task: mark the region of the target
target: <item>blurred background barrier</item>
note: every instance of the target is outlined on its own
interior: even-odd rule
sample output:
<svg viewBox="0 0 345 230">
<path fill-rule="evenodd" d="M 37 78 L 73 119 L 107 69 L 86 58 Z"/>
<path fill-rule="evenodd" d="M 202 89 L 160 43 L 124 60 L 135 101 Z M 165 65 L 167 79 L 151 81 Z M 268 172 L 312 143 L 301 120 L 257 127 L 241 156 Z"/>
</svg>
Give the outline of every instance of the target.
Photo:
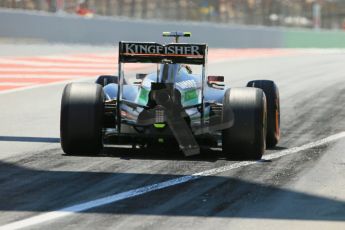
<svg viewBox="0 0 345 230">
<path fill-rule="evenodd" d="M 278 26 L 291 27 L 314 28 L 339 29 L 345 29 L 345 0 L 0 0 L 0 7 L 17 9 L 46 11 L 53 12 L 73 14 L 90 17 L 96 15 L 148 19 L 177 20 L 220 22 L 229 24 L 252 25 Z"/>
<path fill-rule="evenodd" d="M 120 40 L 142 40 L 164 42 L 160 35 L 162 31 L 177 30 L 190 31 L 194 34 L 190 41 L 197 42 L 206 42 L 213 47 L 246 48 L 256 48 L 331 47 L 338 48 L 345 47 L 345 33 L 342 28 L 343 16 L 342 11 L 345 1 L 281 0 L 216 0 L 210 1 L 202 0 L 65 0 L 0 0 L 0 31 L 0 38 L 13 38 L 65 43 L 115 44 Z"/>
<path fill-rule="evenodd" d="M 45 13 L 31 13 L 25 12 L 0 10 L 0 37 L 16 38 L 20 39 L 25 38 L 29 40 L 35 40 L 52 42 L 69 43 L 108 44 L 116 44 L 121 40 L 155 41 L 160 42 L 167 42 L 167 38 L 163 38 L 161 35 L 163 31 L 192 31 L 192 37 L 187 39 L 188 41 L 206 43 L 213 47 L 236 47 L 240 48 L 253 47 L 282 47 L 282 32 L 277 29 L 267 29 L 260 27 L 251 27 L 219 25 L 207 23 L 181 23 L 162 21 L 115 19 L 106 17 L 88 18 L 82 18 L 71 15 L 53 15 Z"/>
</svg>

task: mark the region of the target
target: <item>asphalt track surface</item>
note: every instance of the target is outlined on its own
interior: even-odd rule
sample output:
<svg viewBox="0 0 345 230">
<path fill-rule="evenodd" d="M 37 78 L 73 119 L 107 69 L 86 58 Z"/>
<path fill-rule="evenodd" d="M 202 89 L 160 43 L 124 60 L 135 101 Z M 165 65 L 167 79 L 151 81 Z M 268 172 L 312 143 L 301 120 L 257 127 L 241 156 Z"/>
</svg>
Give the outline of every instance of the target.
<svg viewBox="0 0 345 230">
<path fill-rule="evenodd" d="M 223 155 L 219 149 L 204 151 L 202 155 L 188 158 L 177 152 L 170 153 L 134 150 L 126 148 L 108 148 L 98 157 L 65 156 L 59 145 L 59 122 L 60 102 L 64 81 L 32 87 L 0 91 L 0 229 L 220 229 L 345 229 L 345 72 L 344 68 L 345 50 L 303 50 L 286 54 L 222 59 L 211 63 L 208 70 L 210 74 L 225 75 L 227 83 L 233 87 L 245 85 L 247 81 L 255 79 L 272 79 L 279 85 L 281 94 L 282 138 L 277 148 L 266 151 L 265 160 L 256 162 L 234 161 Z M 51 47 L 47 45 L 14 46 L 2 44 L 2 58 L 13 58 L 8 56 L 24 56 L 106 52 L 106 47 Z"/>
</svg>

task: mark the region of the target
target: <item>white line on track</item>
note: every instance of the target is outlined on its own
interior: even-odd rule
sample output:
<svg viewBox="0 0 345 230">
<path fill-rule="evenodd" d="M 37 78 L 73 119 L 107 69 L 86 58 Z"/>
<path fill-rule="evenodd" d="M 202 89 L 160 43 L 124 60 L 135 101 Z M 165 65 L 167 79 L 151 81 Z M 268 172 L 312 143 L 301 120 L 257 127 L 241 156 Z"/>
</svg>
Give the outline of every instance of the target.
<svg viewBox="0 0 345 230">
<path fill-rule="evenodd" d="M 31 86 L 27 86 L 19 88 L 12 89 L 0 91 L 0 95 L 7 94 L 15 93 L 28 90 L 33 89 L 43 88 L 48 86 L 65 85 L 72 82 L 90 82 L 92 79 L 94 82 L 94 78 L 88 77 L 89 78 L 85 77 L 86 78 L 69 79 L 65 81 L 59 81 L 51 83 L 43 84 L 35 84 Z"/>
<path fill-rule="evenodd" d="M 8 75 L 19 72 L 25 72 L 25 74 L 29 74 L 33 73 L 34 74 L 38 72 L 44 72 L 48 73 L 45 75 L 50 75 L 48 74 L 52 72 L 57 73 L 67 73 L 65 72 L 71 73 L 75 73 L 73 72 L 80 73 L 80 72 L 87 73 L 100 74 L 100 72 L 114 72 L 115 70 L 115 68 L 102 68 L 92 69 L 88 69 L 87 66 L 82 67 L 84 68 L 75 68 L 71 69 L 63 68 L 51 68 L 47 69 L 43 68 L 27 68 L 23 67 L 19 68 L 1 68 L 0 73 L 4 72 Z"/>
<path fill-rule="evenodd" d="M 78 204 L 54 211 L 49 212 L 11 223 L 1 226 L 0 230 L 12 230 L 24 228 L 39 224 L 59 218 L 64 217 L 98 207 L 145 194 L 151 192 L 181 184 L 208 176 L 217 174 L 242 167 L 259 163 L 261 161 L 244 161 L 229 165 L 185 176 L 180 177 L 162 182 L 119 193 L 101 198 Z M 340 133 L 327 137 L 323 139 L 300 146 L 266 155 L 262 160 L 271 160 L 312 148 L 320 146 L 340 139 L 345 137 L 345 132 L 340 132 Z"/>
<path fill-rule="evenodd" d="M 91 58 L 83 57 L 76 57 L 72 55 L 56 56 L 45 56 L 25 57 L 20 57 L 10 58 L 6 60 L 23 61 L 40 61 L 49 62 L 64 61 L 83 62 L 102 63 L 116 63 L 117 61 L 117 57 L 115 53 L 112 58 L 111 56 L 108 60 L 104 59 Z M 7 58 L 5 58 L 0 58 L 0 60 L 3 60 Z M 29 59 L 33 58 L 33 60 L 31 60 Z"/>
<path fill-rule="evenodd" d="M 67 67 L 76 67 L 74 66 L 81 67 L 89 67 L 87 66 L 96 67 L 103 67 L 112 68 L 116 66 L 118 64 L 114 61 L 110 63 L 99 62 L 97 63 L 92 62 L 86 63 L 69 63 L 67 62 L 63 63 L 54 61 L 48 62 L 49 61 L 43 62 L 41 62 L 32 60 L 28 60 L 22 61 L 24 60 L 6 59 L 1 59 L 0 57 L 0 64 L 4 65 L 8 64 L 17 65 L 22 65 L 35 66 L 42 67 L 57 66 L 62 68 L 66 66 Z"/>
<path fill-rule="evenodd" d="M 92 76 L 88 75 L 87 76 L 72 74 L 74 75 L 46 75 L 28 74 L 1 74 L 0 72 L 0 81 L 4 78 L 9 78 L 14 80 L 19 79 L 33 78 L 33 79 L 37 78 L 50 79 L 70 79 L 71 82 L 76 79 L 88 78 L 92 78 L 94 81 L 96 78 L 93 74 Z M 46 86 L 49 86 L 50 83 L 47 83 Z M 115 71 L 111 72 L 114 73 L 114 72 Z"/>
<path fill-rule="evenodd" d="M 5 86 L 3 85 L 8 86 L 26 86 L 30 85 L 35 84 L 35 82 L 0 82 L 0 86 Z M 1 81 L 1 77 L 0 80 Z"/>
</svg>

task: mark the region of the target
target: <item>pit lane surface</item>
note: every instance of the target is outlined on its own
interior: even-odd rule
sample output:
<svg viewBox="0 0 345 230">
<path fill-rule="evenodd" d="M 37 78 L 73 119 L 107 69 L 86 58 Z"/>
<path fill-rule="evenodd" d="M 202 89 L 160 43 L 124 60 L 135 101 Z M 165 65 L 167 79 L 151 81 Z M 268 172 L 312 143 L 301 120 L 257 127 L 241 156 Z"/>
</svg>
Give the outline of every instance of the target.
<svg viewBox="0 0 345 230">
<path fill-rule="evenodd" d="M 343 131 L 345 131 L 345 72 L 343 68 L 344 52 L 340 50 L 315 50 L 287 55 L 224 60 L 210 64 L 209 74 L 225 75 L 227 83 L 233 87 L 245 85 L 247 81 L 261 78 L 275 80 L 280 87 L 282 112 L 282 140 L 276 149 L 267 151 L 266 157 L 288 151 L 288 155 L 259 162 L 244 163 L 225 158 L 219 150 L 208 151 L 198 157 L 186 158 L 178 153 L 149 152 L 133 151 L 129 149 L 109 148 L 102 155 L 95 157 L 65 156 L 59 147 L 59 111 L 63 84 L 58 84 L 0 94 L 0 162 L 0 225 L 5 229 L 11 227 L 25 227 L 29 229 L 69 229 L 73 228 L 88 229 L 216 229 L 303 229 L 345 229 L 345 160 Z M 38 215 L 136 189 L 219 168 L 226 169 L 198 179 L 93 208 L 77 213 L 70 212 L 62 218 L 49 217 L 37 224 L 31 225 Z M 37 50 L 43 54 L 58 54 L 62 52 L 104 52 L 104 47 L 70 47 L 53 50 L 48 46 L 32 45 L 24 50 L 10 45 L 7 49 L 16 55 L 36 55 Z M 337 138 L 316 146 L 317 141 L 338 134 Z M 304 146 L 313 143 L 300 151 L 293 151 L 294 147 Z M 20 226 L 22 220 L 29 220 Z"/>
</svg>

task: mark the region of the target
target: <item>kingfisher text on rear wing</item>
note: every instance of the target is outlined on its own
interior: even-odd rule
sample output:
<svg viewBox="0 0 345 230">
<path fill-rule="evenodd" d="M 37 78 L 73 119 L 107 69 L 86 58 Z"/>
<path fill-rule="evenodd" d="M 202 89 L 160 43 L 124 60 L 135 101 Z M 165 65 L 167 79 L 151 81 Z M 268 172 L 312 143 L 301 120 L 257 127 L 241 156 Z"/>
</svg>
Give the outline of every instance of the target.
<svg viewBox="0 0 345 230">
<path fill-rule="evenodd" d="M 119 42 L 119 58 L 120 62 L 127 63 L 132 63 L 136 62 L 145 63 L 160 63 L 164 61 L 169 61 L 173 63 L 196 64 L 205 64 L 206 60 L 207 52 L 207 44 L 195 44 L 175 43 L 164 45 L 156 43 L 130 42 Z"/>
</svg>

